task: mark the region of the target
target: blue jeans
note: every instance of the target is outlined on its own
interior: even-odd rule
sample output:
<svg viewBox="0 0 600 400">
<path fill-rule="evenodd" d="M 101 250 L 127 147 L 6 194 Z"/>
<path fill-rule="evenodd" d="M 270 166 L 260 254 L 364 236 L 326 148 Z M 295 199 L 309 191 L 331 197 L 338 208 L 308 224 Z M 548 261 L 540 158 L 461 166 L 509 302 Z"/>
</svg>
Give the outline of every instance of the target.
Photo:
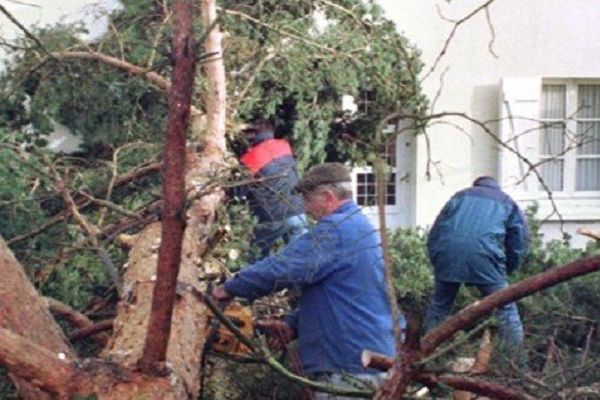
<svg viewBox="0 0 600 400">
<path fill-rule="evenodd" d="M 425 329 L 430 330 L 442 322 L 450 313 L 461 283 L 436 280 L 434 291 L 425 319 Z M 499 308 L 495 311 L 495 315 L 499 323 L 499 333 L 501 338 L 505 343 L 510 351 L 516 351 L 522 344 L 524 335 L 523 328 L 516 303 L 509 303 Z M 489 285 L 476 285 L 482 296 L 486 296 L 509 286 L 507 282 Z"/>
<path fill-rule="evenodd" d="M 258 247 L 259 253 L 257 258 L 263 258 L 268 256 L 276 241 L 281 238 L 287 243 L 291 242 L 307 232 L 308 223 L 305 214 L 299 214 L 287 218 L 287 219 L 280 221 L 276 221 L 259 224 L 255 229 L 252 245 Z"/>
</svg>

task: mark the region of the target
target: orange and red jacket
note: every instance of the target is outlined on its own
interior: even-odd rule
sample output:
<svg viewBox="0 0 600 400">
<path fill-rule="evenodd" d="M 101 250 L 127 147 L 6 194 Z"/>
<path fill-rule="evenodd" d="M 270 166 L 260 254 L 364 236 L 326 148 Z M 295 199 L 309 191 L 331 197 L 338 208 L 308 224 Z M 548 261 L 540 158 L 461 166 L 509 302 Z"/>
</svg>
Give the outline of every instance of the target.
<svg viewBox="0 0 600 400">
<path fill-rule="evenodd" d="M 292 191 L 299 179 L 296 169 L 296 162 L 290 145 L 286 140 L 269 138 L 252 146 L 241 156 L 240 161 L 248 169 L 255 181 L 248 188 L 248 197 L 250 201 L 250 207 L 261 222 L 280 221 L 292 216 L 302 214 L 304 210 L 303 201 L 300 195 Z"/>
</svg>

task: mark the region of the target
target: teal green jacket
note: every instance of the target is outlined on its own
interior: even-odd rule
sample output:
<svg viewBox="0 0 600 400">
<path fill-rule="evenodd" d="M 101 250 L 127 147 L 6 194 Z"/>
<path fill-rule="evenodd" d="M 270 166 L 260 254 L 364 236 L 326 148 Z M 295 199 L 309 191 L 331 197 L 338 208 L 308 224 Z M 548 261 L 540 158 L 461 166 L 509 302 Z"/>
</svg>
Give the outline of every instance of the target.
<svg viewBox="0 0 600 400">
<path fill-rule="evenodd" d="M 507 195 L 501 191 L 494 178 L 485 177 L 476 180 L 474 186 L 456 193 L 446 204 L 436 220 L 429 234 L 427 244 L 429 257 L 434 267 L 435 278 L 442 281 L 478 284 L 498 284 L 506 281 L 508 275 L 519 266 L 525 255 L 527 247 L 527 227 L 525 219 L 517 204 Z"/>
</svg>

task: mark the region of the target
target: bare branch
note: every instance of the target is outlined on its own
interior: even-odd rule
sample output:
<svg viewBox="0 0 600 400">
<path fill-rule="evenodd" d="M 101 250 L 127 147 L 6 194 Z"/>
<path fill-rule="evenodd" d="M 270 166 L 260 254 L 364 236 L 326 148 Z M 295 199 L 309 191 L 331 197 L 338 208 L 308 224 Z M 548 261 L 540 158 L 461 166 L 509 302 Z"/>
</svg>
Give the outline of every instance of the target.
<svg viewBox="0 0 600 400">
<path fill-rule="evenodd" d="M 441 383 L 457 389 L 501 400 L 534 400 L 534 398 L 526 394 L 496 383 L 488 382 L 478 379 L 448 374 L 437 375 L 433 374 L 419 373 L 415 378 L 415 380 L 428 386 L 435 386 Z"/>
<path fill-rule="evenodd" d="M 467 21 L 472 18 L 480 12 L 487 9 L 488 6 L 496 0 L 486 0 L 483 4 L 479 6 L 462 18 L 458 20 L 454 21 L 454 25 L 444 44 L 442 48 L 428 72 L 424 76 L 421 81 L 425 81 L 428 77 L 437 67 L 442 58 L 446 53 L 450 44 L 454 37 L 460 26 Z"/>
<path fill-rule="evenodd" d="M 493 48 L 493 46 L 495 42 L 496 37 L 494 28 L 493 24 L 491 20 L 491 16 L 489 12 L 489 8 L 487 6 L 485 9 L 486 22 L 487 21 L 489 29 L 491 34 L 491 38 L 488 44 L 488 49 L 491 55 L 492 54 L 495 58 L 499 58 L 497 54 L 495 52 Z"/>
<path fill-rule="evenodd" d="M 0 4 L 0 12 L 2 13 L 15 25 L 28 37 L 32 40 L 42 49 L 44 53 L 48 54 L 50 57 L 54 58 L 52 55 L 45 47 L 38 38 L 34 35 L 23 25 L 7 10 L 4 6 Z"/>
<path fill-rule="evenodd" d="M 113 320 L 109 319 L 91 325 L 74 331 L 69 335 L 69 340 L 73 342 L 84 339 L 88 337 L 97 337 L 103 339 L 97 339 L 98 342 L 105 345 L 107 341 L 107 337 L 98 335 L 100 333 L 109 330 L 113 328 Z"/>
</svg>

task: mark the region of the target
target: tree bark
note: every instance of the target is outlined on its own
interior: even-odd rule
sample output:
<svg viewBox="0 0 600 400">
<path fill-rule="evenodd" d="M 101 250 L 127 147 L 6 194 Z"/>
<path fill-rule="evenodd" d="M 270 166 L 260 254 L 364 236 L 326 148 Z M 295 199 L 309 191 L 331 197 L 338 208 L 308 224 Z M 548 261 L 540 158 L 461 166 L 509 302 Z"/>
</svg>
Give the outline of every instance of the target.
<svg viewBox="0 0 600 400">
<path fill-rule="evenodd" d="M 77 369 L 71 365 L 72 360 L 67 360 L 66 353 L 57 353 L 37 344 L 9 330 L 0 327 L 0 358 L 13 374 L 29 382 L 39 382 L 38 388 L 59 397 L 65 397 L 71 392 L 69 384 L 73 382 L 78 373 Z"/>
<path fill-rule="evenodd" d="M 69 359 L 76 358 L 63 333 L 49 312 L 44 301 L 38 294 L 15 257 L 2 238 L 0 238 L 0 294 L 0 328 L 3 328 L 23 337 L 55 354 L 62 353 Z M 24 378 L 20 378 L 18 363 L 13 362 L 5 364 L 18 389 L 21 396 L 24 400 L 44 399 L 49 398 L 45 392 Z M 26 353 L 20 352 L 25 357 Z M 4 359 L 0 359 L 4 364 Z"/>
</svg>

